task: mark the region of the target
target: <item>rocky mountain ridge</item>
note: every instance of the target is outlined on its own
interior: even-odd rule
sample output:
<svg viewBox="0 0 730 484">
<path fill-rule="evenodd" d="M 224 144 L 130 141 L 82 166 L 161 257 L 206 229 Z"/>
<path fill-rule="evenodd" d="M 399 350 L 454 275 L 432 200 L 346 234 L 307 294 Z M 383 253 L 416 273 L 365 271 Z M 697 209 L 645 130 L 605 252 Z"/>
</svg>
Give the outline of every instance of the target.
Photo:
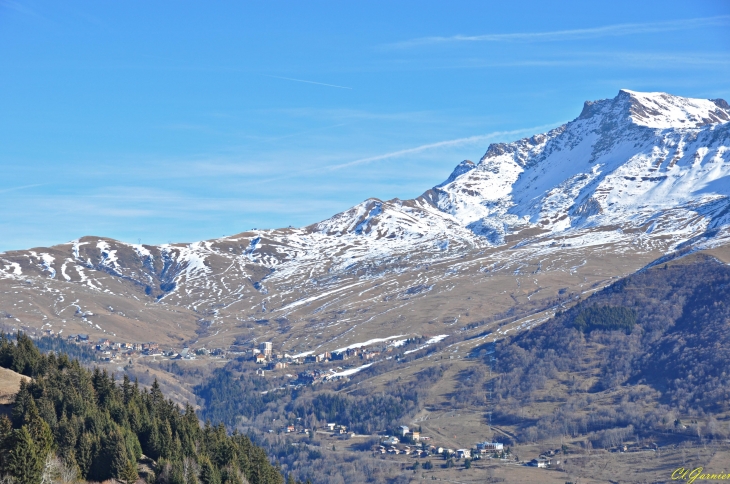
<svg viewBox="0 0 730 484">
<path fill-rule="evenodd" d="M 724 100 L 703 100 L 622 90 L 615 98 L 586 103 L 578 118 L 548 132 L 513 142 L 491 144 L 478 164 L 462 161 L 447 180 L 413 200 L 370 199 L 324 221 L 299 229 L 260 230 L 192 244 L 137 245 L 90 236 L 63 245 L 0 254 L 0 284 L 8 288 L 0 302 L 10 322 L 78 331 L 125 333 L 136 337 L 158 324 L 168 341 L 214 340 L 220 344 L 260 338 L 284 338 L 293 349 L 325 348 L 354 340 L 412 332 L 440 334 L 461 318 L 471 322 L 493 319 L 517 306 L 542 301 L 545 308 L 562 293 L 580 291 L 632 272 L 654 259 L 681 247 L 705 248 L 725 244 L 730 240 L 730 108 Z M 20 310 L 14 291 L 19 288 L 37 298 L 32 310 Z M 133 331 L 124 326 L 132 319 L 137 323 Z"/>
</svg>

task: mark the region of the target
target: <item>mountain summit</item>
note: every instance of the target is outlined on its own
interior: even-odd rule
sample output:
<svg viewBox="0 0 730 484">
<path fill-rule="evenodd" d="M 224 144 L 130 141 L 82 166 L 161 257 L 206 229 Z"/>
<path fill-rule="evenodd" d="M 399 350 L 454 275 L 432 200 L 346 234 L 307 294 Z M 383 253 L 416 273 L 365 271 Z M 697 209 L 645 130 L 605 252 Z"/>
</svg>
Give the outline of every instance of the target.
<svg viewBox="0 0 730 484">
<path fill-rule="evenodd" d="M 547 133 L 509 143 L 492 144 L 476 168 L 435 189 L 426 197 L 436 206 L 479 234 L 492 233 L 492 240 L 503 240 L 499 235 L 515 229 L 533 226 L 553 232 L 584 227 L 617 224 L 640 226 L 656 220 L 656 228 L 671 232 L 687 230 L 687 221 L 701 215 L 707 225 L 724 224 L 730 184 L 721 182 L 728 176 L 728 150 L 730 110 L 724 100 L 704 100 L 683 98 L 662 93 L 639 93 L 622 89 L 615 98 L 586 103 L 579 118 Z M 666 217 L 667 210 L 675 212 L 672 217 Z"/>
<path fill-rule="evenodd" d="M 664 129 L 669 128 L 695 128 L 707 125 L 726 122 L 730 120 L 730 106 L 725 100 L 719 99 L 711 100 L 686 98 L 659 92 L 647 93 L 638 92 L 622 89 L 615 98 L 592 102 L 587 100 L 579 118 L 587 118 L 597 115 L 606 116 L 614 112 L 618 118 L 623 118 L 637 125 L 652 128 Z"/>
</svg>

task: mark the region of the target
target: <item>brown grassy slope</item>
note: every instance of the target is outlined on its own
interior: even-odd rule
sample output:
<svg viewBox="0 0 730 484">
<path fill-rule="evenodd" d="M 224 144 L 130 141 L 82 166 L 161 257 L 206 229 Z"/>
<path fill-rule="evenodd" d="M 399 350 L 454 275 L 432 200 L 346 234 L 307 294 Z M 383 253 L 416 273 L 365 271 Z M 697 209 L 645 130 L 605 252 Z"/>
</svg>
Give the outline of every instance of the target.
<svg viewBox="0 0 730 484">
<path fill-rule="evenodd" d="M 20 387 L 20 383 L 23 379 L 27 381 L 31 378 L 17 373 L 11 370 L 3 368 L 0 368 L 0 405 L 8 405 L 12 403 L 15 395 L 18 391 Z"/>
</svg>

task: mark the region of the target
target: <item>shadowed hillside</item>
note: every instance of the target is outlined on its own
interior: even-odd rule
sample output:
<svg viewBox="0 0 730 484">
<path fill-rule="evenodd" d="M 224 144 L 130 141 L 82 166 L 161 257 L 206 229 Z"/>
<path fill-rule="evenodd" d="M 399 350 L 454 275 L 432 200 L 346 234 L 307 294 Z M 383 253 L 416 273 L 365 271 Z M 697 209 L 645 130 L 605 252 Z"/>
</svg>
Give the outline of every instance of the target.
<svg viewBox="0 0 730 484">
<path fill-rule="evenodd" d="M 730 267 L 714 258 L 699 254 L 641 271 L 606 288 L 540 326 L 497 345 L 499 376 L 495 384 L 500 404 L 499 419 L 506 422 L 520 422 L 528 437 L 549 437 L 565 431 L 574 435 L 630 427 L 646 435 L 659 431 L 684 429 L 680 416 L 698 417 L 708 423 L 694 435 L 727 436 L 727 425 L 719 423 L 730 409 L 730 390 L 725 383 L 730 364 Z M 526 407 L 532 410 L 533 418 L 524 417 Z"/>
</svg>

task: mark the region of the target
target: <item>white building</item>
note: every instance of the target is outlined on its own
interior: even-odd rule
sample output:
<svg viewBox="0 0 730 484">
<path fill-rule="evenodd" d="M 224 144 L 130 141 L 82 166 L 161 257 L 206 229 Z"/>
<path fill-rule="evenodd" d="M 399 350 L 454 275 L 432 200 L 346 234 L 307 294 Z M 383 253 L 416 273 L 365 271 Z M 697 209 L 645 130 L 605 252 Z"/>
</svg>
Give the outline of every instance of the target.
<svg viewBox="0 0 730 484">
<path fill-rule="evenodd" d="M 271 358 L 273 351 L 273 343 L 271 342 L 262 342 L 260 345 L 260 349 L 266 358 Z"/>
<path fill-rule="evenodd" d="M 391 436 L 387 438 L 382 442 L 385 445 L 396 445 L 399 443 L 399 439 L 398 438 L 394 436 Z"/>
<path fill-rule="evenodd" d="M 458 459 L 459 458 L 470 458 L 470 450 L 468 449 L 457 449 L 456 454 Z"/>
<path fill-rule="evenodd" d="M 504 450 L 504 447 L 502 443 L 494 442 L 482 442 L 476 444 L 477 450 L 481 453 L 496 452 L 500 452 Z"/>
</svg>

